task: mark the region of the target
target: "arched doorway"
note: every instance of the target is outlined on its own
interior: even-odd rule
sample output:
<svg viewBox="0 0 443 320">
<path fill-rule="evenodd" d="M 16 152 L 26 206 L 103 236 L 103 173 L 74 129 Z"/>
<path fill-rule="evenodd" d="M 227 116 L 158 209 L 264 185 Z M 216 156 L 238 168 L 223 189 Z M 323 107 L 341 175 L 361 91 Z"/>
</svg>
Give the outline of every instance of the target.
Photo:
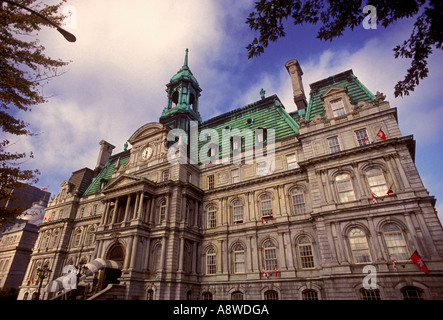
<svg viewBox="0 0 443 320">
<path fill-rule="evenodd" d="M 121 270 L 117 269 L 105 268 L 104 271 L 103 280 L 101 289 L 105 289 L 108 284 L 117 284 L 119 283 L 118 278 L 122 277 L 121 276 Z M 123 266 L 124 260 L 124 248 L 120 243 L 116 243 L 110 248 L 106 257 L 108 260 L 112 260 L 121 263 Z"/>
</svg>

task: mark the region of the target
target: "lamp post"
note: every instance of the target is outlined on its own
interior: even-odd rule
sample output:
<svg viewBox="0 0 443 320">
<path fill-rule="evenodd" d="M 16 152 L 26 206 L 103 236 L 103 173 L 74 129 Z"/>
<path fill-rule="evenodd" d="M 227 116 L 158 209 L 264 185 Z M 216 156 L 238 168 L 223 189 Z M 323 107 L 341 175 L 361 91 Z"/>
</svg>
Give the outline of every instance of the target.
<svg viewBox="0 0 443 320">
<path fill-rule="evenodd" d="M 39 268 L 36 270 L 39 281 L 40 280 L 37 292 L 37 296 L 36 296 L 35 300 L 39 300 L 40 294 L 41 289 L 43 280 L 48 276 L 51 271 L 48 266 L 49 265 L 44 265 L 43 267 Z"/>
<path fill-rule="evenodd" d="M 42 19 L 46 21 L 51 25 L 56 28 L 58 32 L 62 34 L 66 40 L 70 42 L 74 42 L 76 41 L 76 37 L 74 35 L 67 31 L 62 28 L 50 20 L 39 13 L 25 6 L 10 0 L 0 0 L 0 2 L 5 2 L 12 5 L 17 6 L 30 12 L 38 16 Z"/>
</svg>

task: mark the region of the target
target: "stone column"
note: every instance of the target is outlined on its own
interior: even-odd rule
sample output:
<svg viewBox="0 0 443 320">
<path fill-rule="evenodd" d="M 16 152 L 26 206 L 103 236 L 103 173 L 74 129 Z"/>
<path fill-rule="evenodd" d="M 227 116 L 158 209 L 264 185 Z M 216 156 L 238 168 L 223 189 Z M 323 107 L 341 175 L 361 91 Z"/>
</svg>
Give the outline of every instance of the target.
<svg viewBox="0 0 443 320">
<path fill-rule="evenodd" d="M 130 207 L 131 199 L 131 195 L 130 193 L 127 197 L 127 201 L 125 210 L 125 214 L 123 220 L 124 221 L 128 221 L 128 216 Z"/>
</svg>

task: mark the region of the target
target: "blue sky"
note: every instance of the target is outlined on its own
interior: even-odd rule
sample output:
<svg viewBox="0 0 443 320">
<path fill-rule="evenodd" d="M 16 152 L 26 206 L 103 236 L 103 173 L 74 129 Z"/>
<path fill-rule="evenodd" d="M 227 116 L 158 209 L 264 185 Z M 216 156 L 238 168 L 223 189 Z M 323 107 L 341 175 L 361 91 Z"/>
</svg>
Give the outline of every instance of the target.
<svg viewBox="0 0 443 320">
<path fill-rule="evenodd" d="M 124 144 L 134 131 L 146 123 L 157 121 L 166 103 L 165 85 L 183 64 L 185 49 L 189 47 L 189 65 L 203 90 L 199 105 L 200 112 L 204 120 L 225 112 L 258 100 L 260 89 L 264 87 L 267 95 L 278 94 L 288 112 L 295 110 L 290 80 L 284 65 L 290 59 L 298 59 L 304 73 L 303 80 L 305 91 L 309 95 L 309 84 L 334 74 L 350 69 L 373 92 L 379 91 L 385 94 L 392 107 L 397 107 L 402 135 L 413 134 L 416 141 L 416 166 L 429 193 L 439 199 L 443 199 L 443 176 L 440 164 L 442 157 L 442 145 L 443 93 L 440 86 L 443 81 L 443 53 L 436 51 L 429 61 L 430 76 L 421 82 L 416 91 L 403 98 L 394 98 L 393 91 L 397 81 L 402 80 L 410 63 L 406 60 L 394 59 L 392 49 L 408 37 L 412 29 L 413 20 L 400 21 L 386 29 L 380 26 L 375 30 L 366 30 L 362 27 L 346 33 L 332 42 L 322 42 L 315 37 L 319 26 L 294 27 L 289 22 L 287 26 L 287 36 L 270 45 L 262 56 L 248 60 L 245 47 L 256 35 L 244 22 L 253 9 L 254 1 L 176 0 L 150 1 L 96 0 L 92 1 L 68 0 L 66 10 L 75 11 L 66 28 L 77 36 L 77 42 L 69 43 L 53 29 L 46 28 L 40 32 L 40 40 L 49 56 L 72 61 L 63 75 L 55 79 L 43 88 L 43 93 L 50 97 L 49 103 L 34 108 L 32 112 L 23 114 L 23 118 L 32 124 L 33 131 L 41 134 L 36 136 L 16 138 L 14 147 L 19 151 L 34 152 L 35 158 L 26 162 L 25 166 L 39 169 L 42 173 L 37 187 L 46 187 L 53 195 L 58 193 L 62 182 L 69 179 L 72 172 L 84 167 L 95 168 L 99 149 L 99 141 L 103 139 L 115 145 L 114 153 L 122 151 Z M 443 220 L 442 200 L 436 202 Z"/>
</svg>

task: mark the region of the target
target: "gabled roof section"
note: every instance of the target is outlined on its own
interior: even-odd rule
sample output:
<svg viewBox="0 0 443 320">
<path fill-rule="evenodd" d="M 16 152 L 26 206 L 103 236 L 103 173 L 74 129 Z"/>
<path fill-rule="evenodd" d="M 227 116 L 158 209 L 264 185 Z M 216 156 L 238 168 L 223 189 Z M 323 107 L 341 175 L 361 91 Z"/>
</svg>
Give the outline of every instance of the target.
<svg viewBox="0 0 443 320">
<path fill-rule="evenodd" d="M 273 95 L 215 117 L 201 123 L 199 127 L 199 136 L 202 130 L 209 129 L 214 129 L 218 132 L 220 151 L 219 156 L 223 156 L 222 152 L 223 134 L 224 130 L 229 130 L 238 129 L 240 133 L 246 129 L 251 130 L 253 134 L 256 129 L 275 129 L 275 140 L 277 140 L 298 134 L 299 126 L 293 118 L 286 111 L 283 105 L 277 95 Z M 199 150 L 204 145 L 210 141 L 199 141 Z M 253 147 L 242 144 L 242 150 Z"/>
<path fill-rule="evenodd" d="M 325 114 L 323 99 L 322 101 L 322 96 L 335 90 L 346 90 L 352 104 L 356 105 L 360 101 L 377 104 L 374 94 L 369 91 L 358 79 L 353 73 L 352 69 L 351 69 L 314 83 L 310 84 L 311 91 L 310 92 L 309 103 L 307 109 L 305 118 L 308 122 L 312 120 L 316 114 Z"/>
<path fill-rule="evenodd" d="M 130 154 L 130 150 L 127 150 L 112 156 L 110 158 L 103 168 L 93 180 L 84 193 L 83 196 L 88 196 L 96 193 L 101 191 L 101 185 L 103 181 L 106 185 L 111 179 L 115 169 L 117 165 L 120 166 L 125 164 L 128 162 Z"/>
</svg>

